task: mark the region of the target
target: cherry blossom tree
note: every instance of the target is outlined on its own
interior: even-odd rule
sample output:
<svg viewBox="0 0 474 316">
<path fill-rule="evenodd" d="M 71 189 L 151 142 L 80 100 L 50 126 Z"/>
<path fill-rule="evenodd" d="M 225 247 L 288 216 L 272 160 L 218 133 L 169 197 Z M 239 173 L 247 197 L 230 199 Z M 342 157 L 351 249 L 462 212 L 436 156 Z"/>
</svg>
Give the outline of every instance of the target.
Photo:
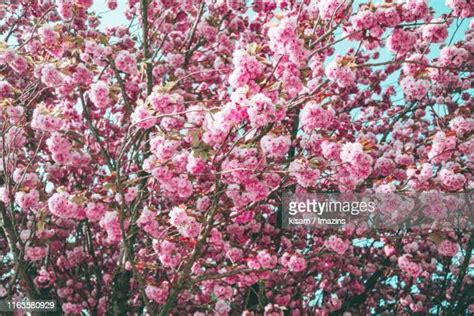
<svg viewBox="0 0 474 316">
<path fill-rule="evenodd" d="M 473 235 L 465 230 L 376 230 L 361 226 L 334 230 L 289 230 L 282 227 L 282 192 L 435 192 L 465 192 L 473 188 L 474 129 L 472 87 L 474 59 L 474 4 L 468 0 L 429 1 L 425 0 L 381 1 L 319 0 L 122 0 L 105 0 L 110 11 L 124 6 L 124 20 L 105 28 L 91 0 L 4 0 L 0 6 L 0 259 L 0 299 L 55 299 L 65 314 L 230 315 L 316 315 L 440 313 L 455 315 L 474 312 Z M 439 211 L 451 202 L 439 198 Z M 439 13 L 433 6 L 446 6 L 446 13 Z"/>
</svg>

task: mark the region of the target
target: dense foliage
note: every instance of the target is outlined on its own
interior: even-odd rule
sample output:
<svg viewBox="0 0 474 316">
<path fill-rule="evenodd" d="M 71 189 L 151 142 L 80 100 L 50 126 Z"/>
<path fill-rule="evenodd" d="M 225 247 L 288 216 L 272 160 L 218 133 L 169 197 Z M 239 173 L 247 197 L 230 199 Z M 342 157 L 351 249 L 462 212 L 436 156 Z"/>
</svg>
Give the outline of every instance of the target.
<svg viewBox="0 0 474 316">
<path fill-rule="evenodd" d="M 65 314 L 87 312 L 92 315 L 133 313 L 168 314 L 321 315 L 351 313 L 449 313 L 457 315 L 474 311 L 472 257 L 474 238 L 468 231 L 454 230 L 379 231 L 361 226 L 336 230 L 288 230 L 281 227 L 281 196 L 284 191 L 339 192 L 463 192 L 473 187 L 474 129 L 472 87 L 474 59 L 474 4 L 468 0 L 446 0 L 447 13 L 440 14 L 429 6 L 442 1 L 259 0 L 249 3 L 242 0 L 127 0 L 125 15 L 129 24 L 103 28 L 91 0 L 5 0 L 0 5 L 0 159 L 0 298 L 56 299 Z M 120 4 L 115 0 L 105 1 L 112 11 Z M 439 198 L 439 210 L 450 203 Z"/>
</svg>

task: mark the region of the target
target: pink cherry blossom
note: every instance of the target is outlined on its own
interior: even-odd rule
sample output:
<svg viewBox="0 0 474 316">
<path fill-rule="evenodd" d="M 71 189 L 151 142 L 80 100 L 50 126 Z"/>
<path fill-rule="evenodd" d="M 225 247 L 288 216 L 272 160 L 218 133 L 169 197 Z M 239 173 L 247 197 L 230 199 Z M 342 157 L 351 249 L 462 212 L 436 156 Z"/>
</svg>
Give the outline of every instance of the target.
<svg viewBox="0 0 474 316">
<path fill-rule="evenodd" d="M 93 221 L 99 221 L 105 213 L 107 208 L 106 205 L 100 202 L 89 202 L 86 207 L 85 210 L 88 220 Z"/>
<path fill-rule="evenodd" d="M 403 54 L 407 53 L 414 45 L 416 41 L 416 35 L 412 32 L 399 28 L 395 28 L 392 33 L 387 40 L 387 47 L 392 53 Z"/>
<path fill-rule="evenodd" d="M 451 136 L 447 136 L 444 132 L 440 131 L 434 135 L 432 146 L 428 154 L 428 158 L 432 160 L 433 163 L 439 163 L 445 161 L 451 157 L 453 153 L 453 149 L 455 148 L 456 144 L 456 138 Z"/>
<path fill-rule="evenodd" d="M 33 190 L 29 192 L 17 192 L 15 195 L 15 201 L 23 210 L 27 212 L 30 209 L 34 209 L 35 211 L 38 206 L 39 200 L 39 193 L 37 190 Z"/>
<path fill-rule="evenodd" d="M 280 22 L 278 26 L 273 28 L 269 29 L 268 33 L 270 40 L 269 44 L 271 49 L 275 52 L 277 56 L 288 56 L 289 60 L 294 64 L 299 65 L 303 63 L 306 57 L 306 53 L 303 42 L 295 33 L 296 25 L 296 20 L 293 18 L 285 18 Z"/>
<path fill-rule="evenodd" d="M 466 134 L 473 130 L 474 130 L 474 119 L 472 118 L 466 118 L 459 116 L 454 118 L 449 122 L 449 124 L 450 128 L 456 132 L 456 134 L 461 136 Z"/>
<path fill-rule="evenodd" d="M 90 97 L 93 103 L 99 108 L 103 108 L 107 106 L 111 101 L 110 97 L 109 96 L 109 89 L 107 85 L 104 81 L 100 81 L 92 85 L 91 89 L 91 93 Z"/>
<path fill-rule="evenodd" d="M 459 48 L 450 46 L 448 47 L 444 47 L 440 52 L 440 56 L 439 61 L 440 65 L 444 66 L 453 67 L 458 67 L 462 65 L 465 61 L 467 61 L 469 54 L 467 50 L 463 48 Z"/>
<path fill-rule="evenodd" d="M 250 83 L 261 75 L 262 71 L 262 67 L 255 57 L 251 56 L 244 50 L 236 50 L 233 54 L 233 59 L 234 71 L 230 74 L 229 78 L 229 82 L 232 87 L 237 88 L 242 87 Z"/>
<path fill-rule="evenodd" d="M 329 20 L 334 17 L 340 17 L 344 15 L 344 11 L 348 8 L 346 8 L 347 4 L 342 0 L 324 0 L 319 2 L 319 10 L 321 18 L 328 20 Z"/>
<path fill-rule="evenodd" d="M 269 98 L 262 94 L 255 94 L 249 101 L 249 106 L 247 110 L 249 117 L 251 123 L 253 127 L 262 127 L 268 124 L 276 119 L 276 109 L 273 101 Z"/>
<path fill-rule="evenodd" d="M 290 270 L 290 271 L 297 272 L 301 272 L 305 270 L 307 266 L 306 261 L 303 256 L 294 255 L 292 256 L 291 256 L 288 262 L 288 266 Z"/>
<path fill-rule="evenodd" d="M 159 304 L 163 304 L 166 300 L 167 296 L 168 296 L 169 286 L 168 282 L 164 281 L 159 287 L 151 285 L 148 285 L 145 289 L 146 295 L 151 299 L 157 303 Z"/>
<path fill-rule="evenodd" d="M 446 5 L 452 9 L 453 10 L 453 14 L 454 16 L 463 17 L 468 17 L 473 15 L 473 8 L 472 3 L 471 3 L 467 0 L 446 0 Z"/>
<path fill-rule="evenodd" d="M 300 119 L 302 127 L 305 132 L 310 133 L 317 128 L 328 128 L 331 124 L 334 118 L 333 111 L 324 109 L 319 105 L 310 101 L 302 110 L 300 115 Z"/>
<path fill-rule="evenodd" d="M 452 242 L 448 240 L 443 240 L 438 246 L 438 251 L 441 255 L 451 257 L 455 256 L 458 252 L 459 250 L 459 246 L 455 243 Z"/>
<path fill-rule="evenodd" d="M 410 255 L 404 255 L 398 258 L 398 264 L 401 270 L 408 274 L 410 276 L 414 278 L 416 278 L 420 275 L 422 271 L 420 265 L 417 263 L 412 261 L 411 259 L 412 259 Z"/>
<path fill-rule="evenodd" d="M 41 71 L 42 76 L 41 78 L 45 85 L 49 87 L 56 87 L 63 83 L 64 79 L 64 77 L 62 73 L 52 64 L 47 64 L 42 66 Z"/>
<path fill-rule="evenodd" d="M 457 191 L 463 188 L 464 184 L 466 183 L 466 179 L 463 175 L 459 173 L 455 173 L 451 170 L 447 169 L 443 169 L 439 172 L 439 176 L 443 185 L 445 186 L 447 190 L 452 191 Z"/>
<path fill-rule="evenodd" d="M 265 135 L 261 140 L 261 145 L 262 149 L 268 157 L 273 158 L 280 158 L 285 156 L 289 149 L 291 144 L 291 140 L 289 136 L 285 136 Z"/>
<path fill-rule="evenodd" d="M 308 162 L 304 161 L 293 161 L 290 165 L 289 169 L 290 173 L 302 187 L 307 188 L 313 186 L 315 186 L 318 179 L 320 175 L 320 171 L 318 169 L 314 169 L 310 166 Z"/>
<path fill-rule="evenodd" d="M 117 213 L 113 211 L 107 211 L 100 221 L 100 225 L 105 231 L 107 235 L 106 241 L 111 244 L 115 244 L 121 241 L 122 239 L 120 224 L 119 222 Z"/>
<path fill-rule="evenodd" d="M 325 245 L 330 249 L 340 255 L 344 254 L 348 249 L 349 247 L 349 241 L 347 240 L 343 240 L 333 235 L 327 240 L 326 239 Z"/>
<path fill-rule="evenodd" d="M 261 268 L 266 269 L 271 268 L 269 269 L 274 268 L 277 263 L 277 257 L 268 253 L 269 252 L 264 251 L 260 251 L 257 255 L 257 257 L 256 258 Z"/>
<path fill-rule="evenodd" d="M 342 88 L 346 87 L 350 87 L 355 85 L 355 81 L 356 75 L 354 71 L 347 65 L 343 65 L 341 60 L 333 60 L 326 68 L 326 74 L 328 78 Z"/>
<path fill-rule="evenodd" d="M 474 159 L 472 78 L 474 25 L 472 0 L 431 1 L 423 0 L 382 1 L 312 0 L 212 1 L 22 0 L 0 5 L 0 258 L 0 298 L 56 301 L 61 312 L 68 315 L 148 314 L 159 315 L 287 315 L 432 314 L 469 314 L 474 308 L 465 295 L 472 284 L 468 270 L 473 261 L 466 254 L 474 251 L 470 236 L 466 199 L 474 184 L 472 173 Z M 286 200 L 310 194 L 325 194 L 350 201 L 363 195 L 377 200 L 376 213 L 354 215 L 344 211 L 345 226 L 313 227 L 316 223 L 290 224 Z M 297 214 L 310 220 L 320 215 L 297 204 Z"/>
<path fill-rule="evenodd" d="M 48 253 L 48 249 L 45 247 L 35 246 L 37 247 L 28 247 L 27 246 L 25 255 L 29 260 L 34 261 L 39 261 L 46 257 Z"/>
<path fill-rule="evenodd" d="M 136 74 L 137 70 L 136 60 L 135 56 L 124 50 L 119 52 L 115 58 L 115 62 L 117 69 L 126 73 L 131 74 Z"/>
<path fill-rule="evenodd" d="M 429 81 L 425 79 L 417 79 L 410 76 L 407 76 L 400 81 L 400 85 L 404 93 L 408 100 L 420 100 L 425 97 L 429 89 L 430 85 Z"/>
</svg>

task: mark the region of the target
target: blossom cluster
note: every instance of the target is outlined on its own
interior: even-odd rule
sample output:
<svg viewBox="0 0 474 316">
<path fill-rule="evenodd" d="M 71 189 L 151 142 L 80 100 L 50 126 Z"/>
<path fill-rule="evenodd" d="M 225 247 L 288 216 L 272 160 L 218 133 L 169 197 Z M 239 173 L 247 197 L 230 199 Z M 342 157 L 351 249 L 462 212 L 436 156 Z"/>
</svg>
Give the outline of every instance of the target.
<svg viewBox="0 0 474 316">
<path fill-rule="evenodd" d="M 0 5 L 0 258 L 0 299 L 55 299 L 64 314 L 256 315 L 405 314 L 473 314 L 474 306 L 466 295 L 474 283 L 468 267 L 472 265 L 473 238 L 465 229 L 470 218 L 449 219 L 464 203 L 473 187 L 474 133 L 472 82 L 474 43 L 473 1 L 459 0 L 346 1 L 342 0 L 273 1 L 189 1 L 185 0 L 105 1 L 106 11 L 94 0 L 21 1 Z M 414 204 L 391 193 L 427 193 L 425 213 L 437 220 L 429 229 L 380 230 L 365 224 L 315 230 L 284 228 L 282 200 L 285 193 L 385 193 L 383 211 L 393 221 L 409 218 Z M 107 18 L 107 14 L 118 14 L 125 22 Z M 457 230 L 447 229 L 454 221 Z"/>
</svg>

